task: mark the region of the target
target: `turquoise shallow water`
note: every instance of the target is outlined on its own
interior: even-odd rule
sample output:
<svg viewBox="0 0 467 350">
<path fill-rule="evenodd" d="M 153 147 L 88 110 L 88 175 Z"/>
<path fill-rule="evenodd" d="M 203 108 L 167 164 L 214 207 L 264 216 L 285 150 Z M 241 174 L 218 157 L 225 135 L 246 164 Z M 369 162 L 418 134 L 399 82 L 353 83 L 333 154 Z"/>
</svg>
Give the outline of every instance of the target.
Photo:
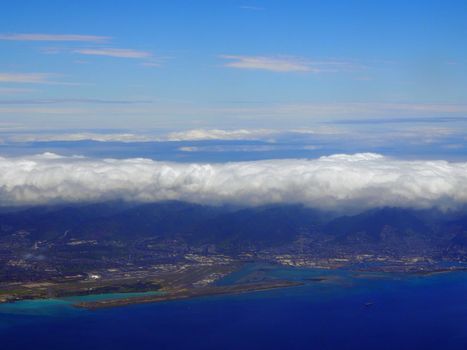
<svg viewBox="0 0 467 350">
<path fill-rule="evenodd" d="M 62 298 L 64 301 L 73 303 L 89 301 L 94 301 L 114 299 L 118 299 L 132 297 L 136 297 L 148 295 L 160 295 L 164 292 L 160 292 L 154 291 L 156 292 L 145 292 L 123 293 L 114 293 L 100 294 L 80 296 L 75 296 Z"/>
<path fill-rule="evenodd" d="M 108 299 L 118 299 L 128 297 L 135 297 L 147 295 L 162 294 L 161 292 L 142 292 L 138 293 L 113 293 L 66 297 L 58 299 L 25 300 L 12 303 L 0 304 L 0 330 L 7 327 L 9 323 L 9 320 L 14 320 L 16 315 L 31 316 L 31 320 L 38 316 L 53 317 L 78 314 L 84 310 L 73 307 L 74 303 L 89 301 L 96 301 Z"/>
<path fill-rule="evenodd" d="M 305 286 L 236 295 L 206 297 L 190 300 L 129 306 L 118 308 L 89 311 L 72 308 L 69 300 L 33 301 L 0 306 L 0 339 L 6 349 L 84 349 L 91 348 L 114 349 L 361 349 L 467 349 L 467 273 L 459 272 L 427 276 L 418 276 L 378 274 L 360 274 L 344 270 L 330 271 L 281 268 L 251 265 L 218 283 L 230 283 L 253 276 L 302 280 Z"/>
</svg>

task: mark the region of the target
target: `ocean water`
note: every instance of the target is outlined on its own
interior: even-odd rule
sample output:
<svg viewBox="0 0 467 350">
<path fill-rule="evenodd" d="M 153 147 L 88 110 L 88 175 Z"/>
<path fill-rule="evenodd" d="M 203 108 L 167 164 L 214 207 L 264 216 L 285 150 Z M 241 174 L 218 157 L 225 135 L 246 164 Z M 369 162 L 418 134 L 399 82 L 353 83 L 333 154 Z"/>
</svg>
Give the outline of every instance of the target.
<svg viewBox="0 0 467 350">
<path fill-rule="evenodd" d="M 91 311 L 74 308 L 71 303 L 77 299 L 32 301 L 0 305 L 0 349 L 300 349 L 467 349 L 467 272 L 455 272 L 425 276 L 367 273 L 357 273 L 345 270 L 335 271 L 279 268 L 263 265 L 251 265 L 219 282 L 223 284 L 254 278 L 285 278 L 303 281 L 305 285 L 297 287 L 235 295 L 206 297 L 188 300 L 129 306 Z"/>
</svg>

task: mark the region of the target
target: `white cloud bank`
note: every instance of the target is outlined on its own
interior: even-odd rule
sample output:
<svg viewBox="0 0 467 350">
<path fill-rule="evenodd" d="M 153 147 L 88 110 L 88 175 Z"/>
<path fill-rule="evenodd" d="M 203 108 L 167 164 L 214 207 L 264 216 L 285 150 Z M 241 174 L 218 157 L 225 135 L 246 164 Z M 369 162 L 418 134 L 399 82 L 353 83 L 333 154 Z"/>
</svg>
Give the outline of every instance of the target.
<svg viewBox="0 0 467 350">
<path fill-rule="evenodd" d="M 340 154 L 312 160 L 293 159 L 213 164 L 198 164 L 162 162 L 139 158 L 122 160 L 108 159 L 92 159 L 76 157 L 62 157 L 48 153 L 42 155 L 16 158 L 0 158 L 0 205 L 4 206 L 66 202 L 101 201 L 115 199 L 143 202 L 150 202 L 166 200 L 178 200 L 211 204 L 231 203 L 243 205 L 256 205 L 274 203 L 301 203 L 313 207 L 327 209 L 360 209 L 387 206 L 425 208 L 429 207 L 452 208 L 467 202 L 467 163 L 453 163 L 445 161 L 406 161 L 390 159 L 377 154 L 367 153 L 351 155 Z"/>
</svg>

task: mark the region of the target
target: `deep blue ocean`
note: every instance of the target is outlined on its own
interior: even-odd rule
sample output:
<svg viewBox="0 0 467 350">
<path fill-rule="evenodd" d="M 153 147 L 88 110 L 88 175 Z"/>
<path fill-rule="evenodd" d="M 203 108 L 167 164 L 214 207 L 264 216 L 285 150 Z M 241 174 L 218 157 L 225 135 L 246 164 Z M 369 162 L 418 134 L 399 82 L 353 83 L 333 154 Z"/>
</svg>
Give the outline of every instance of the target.
<svg viewBox="0 0 467 350">
<path fill-rule="evenodd" d="M 61 300 L 27 301 L 0 305 L 0 349 L 16 349 L 249 349 L 389 349 L 393 350 L 414 349 L 467 349 L 467 272 L 455 272 L 426 276 L 360 273 L 343 270 L 333 271 L 275 268 L 260 266 L 251 266 L 221 282 L 226 283 L 241 279 L 256 269 L 257 275 L 292 279 L 304 281 L 306 285 L 284 289 L 235 295 L 207 297 L 189 300 L 129 306 L 93 311 L 72 308 L 70 299 Z"/>
</svg>

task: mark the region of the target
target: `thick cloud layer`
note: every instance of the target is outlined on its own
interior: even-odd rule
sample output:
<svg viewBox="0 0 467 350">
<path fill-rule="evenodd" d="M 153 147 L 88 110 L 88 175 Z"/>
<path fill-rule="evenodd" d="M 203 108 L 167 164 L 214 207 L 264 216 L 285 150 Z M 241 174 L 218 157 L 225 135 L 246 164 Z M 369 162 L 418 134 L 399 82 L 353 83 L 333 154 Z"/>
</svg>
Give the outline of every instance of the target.
<svg viewBox="0 0 467 350">
<path fill-rule="evenodd" d="M 351 155 L 335 155 L 314 160 L 276 160 L 214 164 L 195 164 L 160 162 L 147 159 L 94 159 L 75 157 L 62 157 L 50 153 L 26 158 L 0 158 L 0 206 L 69 202 L 100 201 L 115 199 L 143 202 L 178 200 L 212 204 L 230 203 L 244 205 L 253 205 L 279 203 L 302 203 L 309 206 L 326 209 L 362 209 L 386 206 L 425 208 L 429 207 L 452 208 L 467 202 L 467 163 L 452 163 L 444 161 L 406 161 L 390 159 L 377 154 L 367 153 Z"/>
</svg>

